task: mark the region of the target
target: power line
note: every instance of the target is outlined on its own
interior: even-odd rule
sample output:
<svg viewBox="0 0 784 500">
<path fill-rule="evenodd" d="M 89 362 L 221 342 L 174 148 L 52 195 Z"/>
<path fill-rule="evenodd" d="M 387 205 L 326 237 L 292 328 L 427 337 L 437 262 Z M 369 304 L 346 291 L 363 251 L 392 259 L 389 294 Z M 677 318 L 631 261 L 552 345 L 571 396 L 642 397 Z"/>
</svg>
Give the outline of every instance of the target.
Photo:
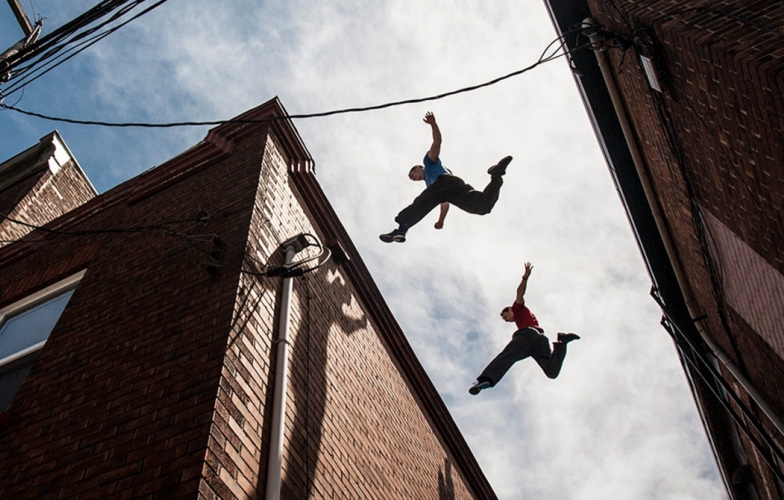
<svg viewBox="0 0 784 500">
<path fill-rule="evenodd" d="M 53 116 L 25 110 L 0 102 L 0 108 L 11 110 L 22 114 L 47 120 L 82 125 L 89 125 L 111 127 L 171 128 L 189 126 L 213 126 L 230 123 L 263 123 L 281 120 L 312 118 L 371 111 L 411 104 L 433 101 L 463 93 L 470 92 L 494 85 L 500 82 L 525 73 L 543 64 L 585 48 L 589 48 L 591 44 L 583 44 L 571 49 L 561 51 L 565 45 L 564 38 L 568 33 L 550 43 L 536 62 L 524 68 L 486 82 L 426 97 L 408 99 L 361 107 L 346 108 L 322 112 L 298 114 L 260 119 L 239 119 L 204 121 L 188 121 L 161 123 L 137 122 L 112 122 L 92 120 L 84 120 Z M 546 55 L 552 46 L 559 41 L 561 42 L 552 54 Z"/>
<path fill-rule="evenodd" d="M 68 236 L 82 236 L 100 234 L 135 233 L 162 230 L 177 234 L 171 229 L 171 224 L 187 222 L 206 222 L 211 219 L 211 215 L 204 210 L 197 218 L 190 218 L 172 221 L 167 223 L 153 226 L 143 226 L 123 228 L 118 228 L 87 230 L 61 230 L 53 229 L 29 223 L 13 218 L 6 214 L 0 213 L 0 219 L 6 220 L 14 224 L 23 226 L 32 229 L 55 235 Z"/>
<path fill-rule="evenodd" d="M 12 83 L 1 95 L 8 96 L 18 91 L 86 49 L 128 24 L 163 4 L 169 0 L 160 0 L 124 22 L 100 32 L 102 28 L 124 17 L 146 0 L 112 0 L 105 1 L 22 50 L 11 58 L 3 62 L 3 70 L 7 78 L 23 78 L 19 81 Z M 113 12 L 117 11 L 107 20 L 88 29 L 86 27 Z M 25 75 L 29 72 L 35 76 L 29 79 Z"/>
</svg>

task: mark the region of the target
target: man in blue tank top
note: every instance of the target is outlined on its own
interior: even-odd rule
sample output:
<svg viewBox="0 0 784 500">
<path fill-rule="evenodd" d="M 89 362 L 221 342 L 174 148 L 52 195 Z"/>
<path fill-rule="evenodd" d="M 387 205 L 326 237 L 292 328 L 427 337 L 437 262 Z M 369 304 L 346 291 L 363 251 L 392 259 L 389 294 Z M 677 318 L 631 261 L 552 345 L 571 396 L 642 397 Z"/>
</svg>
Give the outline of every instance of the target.
<svg viewBox="0 0 784 500">
<path fill-rule="evenodd" d="M 426 188 L 411 204 L 400 212 L 395 219 L 400 226 L 392 232 L 380 235 L 380 239 L 385 242 L 405 242 L 408 229 L 417 223 L 436 207 L 440 205 L 440 214 L 435 229 L 442 229 L 450 204 L 472 214 L 484 215 L 490 212 L 498 199 L 500 188 L 503 183 L 502 177 L 508 165 L 512 160 L 512 156 L 506 156 L 487 170 L 492 179 L 482 192 L 476 190 L 443 166 L 439 157 L 442 140 L 441 133 L 432 112 L 427 112 L 423 121 L 431 126 L 433 141 L 429 150 L 423 160 L 423 165 L 416 165 L 409 172 L 409 179 L 416 181 L 425 180 Z"/>
</svg>

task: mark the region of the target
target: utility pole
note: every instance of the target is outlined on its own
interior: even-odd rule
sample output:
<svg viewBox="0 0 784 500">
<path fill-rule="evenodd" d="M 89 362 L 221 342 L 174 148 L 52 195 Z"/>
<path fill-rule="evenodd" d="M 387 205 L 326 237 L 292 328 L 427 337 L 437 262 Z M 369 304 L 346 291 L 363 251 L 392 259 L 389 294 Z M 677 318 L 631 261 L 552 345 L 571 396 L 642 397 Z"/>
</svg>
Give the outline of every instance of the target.
<svg viewBox="0 0 784 500">
<path fill-rule="evenodd" d="M 7 82 L 11 78 L 11 74 L 8 69 L 9 65 L 7 61 L 20 51 L 36 41 L 40 35 L 42 19 L 36 22 L 35 27 L 31 24 L 29 19 L 19 1 L 20 0 L 7 0 L 9 5 L 22 29 L 25 37 L 4 52 L 0 53 L 0 84 Z M 0 92 L 0 100 L 2 100 L 2 95 Z"/>
<path fill-rule="evenodd" d="M 30 21 L 20 3 L 19 0 L 7 0 L 24 33 L 25 37 L 29 36 L 33 31 L 33 26 Z"/>
</svg>

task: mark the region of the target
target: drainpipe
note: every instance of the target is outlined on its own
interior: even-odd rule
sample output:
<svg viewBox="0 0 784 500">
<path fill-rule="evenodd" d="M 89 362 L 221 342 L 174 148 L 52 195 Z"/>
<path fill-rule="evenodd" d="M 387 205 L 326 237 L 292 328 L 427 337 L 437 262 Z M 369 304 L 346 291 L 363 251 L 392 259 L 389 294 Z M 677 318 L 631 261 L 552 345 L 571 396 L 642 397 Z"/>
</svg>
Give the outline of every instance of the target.
<svg viewBox="0 0 784 500">
<path fill-rule="evenodd" d="M 280 318 L 278 332 L 276 365 L 271 439 L 268 462 L 266 489 L 266 500 L 279 500 L 282 474 L 282 456 L 287 394 L 289 332 L 290 316 L 290 306 L 292 286 L 292 278 L 284 275 L 282 284 Z M 308 245 L 305 236 L 301 234 L 284 242 L 281 246 L 285 254 L 285 266 L 291 264 L 296 254 Z"/>
<path fill-rule="evenodd" d="M 634 135 L 619 92 L 605 54 L 601 49 L 601 45 L 598 35 L 594 33 L 589 38 L 596 49 L 595 54 L 607 88 L 637 172 L 667 253 L 672 264 L 679 286 L 683 292 L 687 308 L 691 318 L 697 317 L 695 302 L 687 285 L 687 280 L 665 222 L 658 201 L 655 196 L 651 181 Z M 764 413 L 780 434 L 784 434 L 784 424 L 774 411 L 734 363 L 707 334 L 700 322 L 694 322 L 695 326 L 714 357 L 724 365 Z M 583 21 L 583 27 L 589 27 L 594 25 L 593 19 L 588 18 Z"/>
</svg>

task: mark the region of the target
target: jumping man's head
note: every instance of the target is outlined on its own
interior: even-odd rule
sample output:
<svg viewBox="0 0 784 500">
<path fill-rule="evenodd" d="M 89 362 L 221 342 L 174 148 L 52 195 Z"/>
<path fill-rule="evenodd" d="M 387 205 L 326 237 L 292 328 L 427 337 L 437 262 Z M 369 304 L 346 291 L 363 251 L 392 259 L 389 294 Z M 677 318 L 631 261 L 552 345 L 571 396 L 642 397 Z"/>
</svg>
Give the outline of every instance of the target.
<svg viewBox="0 0 784 500">
<path fill-rule="evenodd" d="M 421 165 L 417 165 L 412 167 L 408 175 L 411 180 L 415 181 L 424 180 L 424 167 Z"/>
<path fill-rule="evenodd" d="M 511 307 L 507 306 L 502 310 L 500 314 L 503 319 L 508 322 L 513 322 L 514 320 L 514 315 Z"/>
</svg>

